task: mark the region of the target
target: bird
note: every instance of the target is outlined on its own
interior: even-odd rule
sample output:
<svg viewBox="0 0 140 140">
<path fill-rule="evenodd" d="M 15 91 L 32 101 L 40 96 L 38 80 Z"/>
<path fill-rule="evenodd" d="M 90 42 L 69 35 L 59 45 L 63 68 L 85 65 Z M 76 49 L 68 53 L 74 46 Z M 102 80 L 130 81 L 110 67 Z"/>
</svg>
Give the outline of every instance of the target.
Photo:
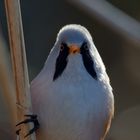
<svg viewBox="0 0 140 140">
<path fill-rule="evenodd" d="M 50 52 L 42 70 L 33 80 L 31 83 L 31 96 L 33 108 L 33 113 L 37 114 L 40 127 L 36 135 L 38 140 L 100 140 L 104 140 L 105 137 L 110 127 L 112 119 L 114 115 L 114 98 L 112 89 L 109 78 L 106 72 L 106 69 L 90 34 L 88 30 L 83 26 L 76 24 L 69 24 L 71 25 L 66 25 L 60 29 L 53 47 Z"/>
</svg>

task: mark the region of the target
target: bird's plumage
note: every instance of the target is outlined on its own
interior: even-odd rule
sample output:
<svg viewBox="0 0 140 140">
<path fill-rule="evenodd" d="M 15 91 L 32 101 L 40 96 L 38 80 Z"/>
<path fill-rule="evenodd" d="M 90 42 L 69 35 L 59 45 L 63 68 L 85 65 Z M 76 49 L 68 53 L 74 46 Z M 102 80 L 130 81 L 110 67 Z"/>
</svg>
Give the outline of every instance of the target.
<svg viewBox="0 0 140 140">
<path fill-rule="evenodd" d="M 34 113 L 38 115 L 41 128 L 42 133 L 47 137 L 43 140 L 102 140 L 106 134 L 110 125 L 114 110 L 114 100 L 108 76 L 107 76 L 105 68 L 100 56 L 94 44 L 91 36 L 89 32 L 83 26 L 77 25 L 68 25 L 63 27 L 58 34 L 56 41 L 48 57 L 43 69 L 36 78 L 32 81 L 31 86 L 31 93 L 33 105 L 33 109 Z M 80 48 L 80 52 L 74 53 L 72 54 L 68 52 L 69 46 L 73 45 L 73 44 Z M 82 44 L 86 42 L 86 46 L 82 49 Z M 66 46 L 61 47 L 62 43 L 66 43 Z"/>
</svg>

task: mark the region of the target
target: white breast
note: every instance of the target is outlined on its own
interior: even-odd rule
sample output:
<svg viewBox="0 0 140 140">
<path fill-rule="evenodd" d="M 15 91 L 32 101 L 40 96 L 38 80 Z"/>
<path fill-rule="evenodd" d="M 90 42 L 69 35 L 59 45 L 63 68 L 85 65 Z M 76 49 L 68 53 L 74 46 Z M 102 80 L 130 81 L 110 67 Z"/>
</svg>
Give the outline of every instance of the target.
<svg viewBox="0 0 140 140">
<path fill-rule="evenodd" d="M 110 110 L 112 110 L 113 98 L 112 94 L 110 90 L 105 88 L 105 86 L 99 81 L 94 80 L 86 71 L 81 64 L 78 70 L 73 71 L 75 77 L 68 77 L 70 62 L 62 76 L 58 78 L 55 82 L 46 80 L 45 81 L 44 74 L 40 74 L 39 78 L 34 81 L 31 87 L 32 98 L 33 102 L 34 113 L 38 114 L 41 127 L 44 129 L 47 136 L 47 140 L 99 140 L 103 136 L 104 128 L 106 122 L 109 118 L 110 114 Z M 79 76 L 79 73 L 82 73 L 82 76 Z M 67 74 L 67 79 L 66 77 Z"/>
</svg>

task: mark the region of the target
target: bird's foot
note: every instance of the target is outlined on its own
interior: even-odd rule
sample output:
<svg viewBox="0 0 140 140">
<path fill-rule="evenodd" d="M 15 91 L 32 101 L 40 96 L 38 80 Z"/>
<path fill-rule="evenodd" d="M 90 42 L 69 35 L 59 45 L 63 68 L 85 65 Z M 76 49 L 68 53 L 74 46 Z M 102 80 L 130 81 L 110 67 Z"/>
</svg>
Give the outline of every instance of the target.
<svg viewBox="0 0 140 140">
<path fill-rule="evenodd" d="M 20 126 L 19 125 L 28 123 L 32 122 L 34 125 L 34 127 L 30 130 L 29 131 L 25 136 L 26 137 L 30 135 L 36 131 L 38 129 L 39 129 L 40 124 L 39 123 L 37 119 L 37 115 L 26 115 L 24 116 L 28 118 L 18 123 L 16 126 Z M 16 131 L 16 134 L 19 135 L 20 129 Z"/>
</svg>

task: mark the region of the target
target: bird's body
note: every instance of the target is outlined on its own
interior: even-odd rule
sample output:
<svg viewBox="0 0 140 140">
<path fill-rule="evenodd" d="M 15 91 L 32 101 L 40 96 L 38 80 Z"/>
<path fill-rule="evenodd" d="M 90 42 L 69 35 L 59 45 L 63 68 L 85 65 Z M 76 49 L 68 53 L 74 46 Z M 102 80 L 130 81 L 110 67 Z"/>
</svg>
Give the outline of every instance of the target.
<svg viewBox="0 0 140 140">
<path fill-rule="evenodd" d="M 70 25 L 63 28 L 60 32 L 57 39 L 56 43 L 49 56 L 42 71 L 40 73 L 32 82 L 31 87 L 32 100 L 33 104 L 33 109 L 34 113 L 38 115 L 41 128 L 46 138 L 43 140 L 103 140 L 110 125 L 114 110 L 114 101 L 111 87 L 109 81 L 108 77 L 105 71 L 105 68 L 99 55 L 92 41 L 88 42 L 89 47 L 89 51 L 86 50 L 87 54 L 82 54 L 82 50 L 79 46 L 81 54 L 77 48 L 77 53 L 62 53 L 61 52 L 60 47 L 58 47 L 60 42 L 71 43 L 68 45 L 75 44 L 81 46 L 83 42 L 89 40 L 88 36 L 89 34 L 86 29 L 78 25 Z M 90 61 L 86 60 L 85 55 L 90 59 L 92 58 L 93 61 L 93 69 L 88 65 L 86 63 L 92 64 Z M 64 59 L 68 60 L 65 66 L 61 65 L 63 62 L 65 63 Z M 61 58 L 61 54 L 63 55 L 67 54 L 67 57 Z M 57 66 L 57 61 L 58 62 L 61 67 Z M 95 73 L 91 71 L 95 69 Z M 60 55 L 60 60 L 57 59 Z M 89 53 L 91 57 L 88 56 L 88 52 Z M 65 31 L 67 29 L 68 33 Z M 84 34 L 85 30 L 87 32 Z"/>
</svg>

